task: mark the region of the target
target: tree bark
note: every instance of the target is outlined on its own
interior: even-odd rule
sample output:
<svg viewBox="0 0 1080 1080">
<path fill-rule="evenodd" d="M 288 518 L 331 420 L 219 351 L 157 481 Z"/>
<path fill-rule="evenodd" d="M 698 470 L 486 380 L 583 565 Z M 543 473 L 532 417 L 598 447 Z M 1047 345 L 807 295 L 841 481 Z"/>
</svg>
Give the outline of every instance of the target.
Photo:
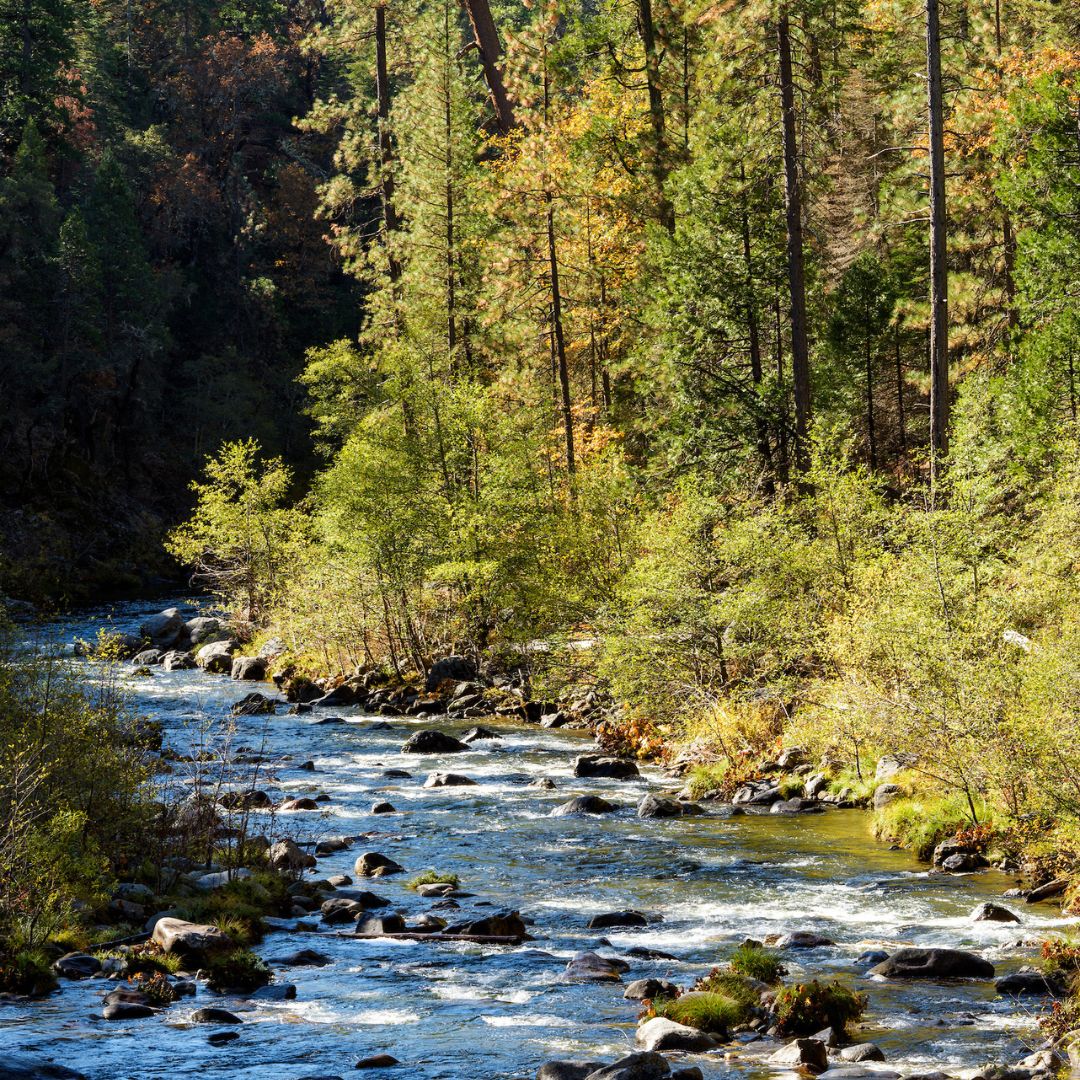
<svg viewBox="0 0 1080 1080">
<path fill-rule="evenodd" d="M 795 412 L 795 464 L 801 474 L 809 469 L 808 435 L 811 416 L 811 399 L 802 223 L 802 198 L 797 156 L 796 122 L 789 19 L 786 7 L 781 10 L 777 26 L 777 41 L 783 121 L 783 149 L 785 176 L 785 203 L 793 385 Z"/>
<path fill-rule="evenodd" d="M 648 93 L 650 122 L 653 138 L 652 169 L 658 202 L 658 213 L 661 223 L 669 233 L 673 233 L 675 226 L 674 210 L 666 192 L 666 184 L 668 176 L 668 154 L 665 113 L 659 77 L 659 56 L 657 50 L 651 0 L 637 0 L 639 29 L 645 56 L 645 69 Z"/>
<path fill-rule="evenodd" d="M 378 141 L 380 160 L 380 194 L 385 244 L 387 249 L 388 268 L 391 281 L 396 282 L 400 278 L 401 270 L 400 264 L 392 250 L 392 239 L 400 224 L 393 204 L 394 192 L 394 181 L 391 169 L 393 152 L 389 127 L 390 96 L 387 65 L 385 4 L 379 3 L 375 9 L 376 77 L 378 127 Z"/>
<path fill-rule="evenodd" d="M 562 317 L 562 301 L 559 282 L 554 217 L 553 197 L 550 191 L 545 196 L 547 205 L 546 222 L 551 300 L 552 333 L 561 394 L 561 407 L 565 436 L 565 447 L 568 472 L 573 475 L 576 467 L 575 458 L 572 403 Z"/>
<path fill-rule="evenodd" d="M 500 63 L 502 52 L 501 41 L 487 0 L 462 0 L 468 15 L 495 113 L 495 120 L 498 133 L 503 136 L 509 134 L 516 126 L 512 102 L 507 92 Z"/>
<path fill-rule="evenodd" d="M 931 471 L 936 473 L 940 460 L 948 453 L 949 395 L 948 351 L 948 289 L 943 104 L 940 47 L 939 0 L 926 0 L 927 93 L 930 161 L 930 367 Z"/>
</svg>

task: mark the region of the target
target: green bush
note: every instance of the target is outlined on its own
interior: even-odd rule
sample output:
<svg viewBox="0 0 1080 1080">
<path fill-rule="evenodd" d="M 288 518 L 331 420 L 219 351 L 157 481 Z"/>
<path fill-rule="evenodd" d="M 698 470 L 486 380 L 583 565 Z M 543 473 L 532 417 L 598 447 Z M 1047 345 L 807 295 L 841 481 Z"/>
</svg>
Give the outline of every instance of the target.
<svg viewBox="0 0 1080 1080">
<path fill-rule="evenodd" d="M 751 1006 L 724 993 L 705 991 L 694 991 L 676 998 L 661 999 L 653 1003 L 654 1014 L 703 1031 L 720 1033 L 745 1022 L 751 1015 Z"/>
<path fill-rule="evenodd" d="M 839 1033 L 844 1031 L 847 1024 L 861 1017 L 866 1007 L 866 999 L 837 981 L 827 985 L 815 980 L 805 983 L 797 983 L 784 986 L 778 991 L 775 1000 L 776 1026 L 782 1035 L 810 1035 L 830 1026 Z"/>
<path fill-rule="evenodd" d="M 761 947 L 750 945 L 743 945 L 736 949 L 730 960 L 731 971 L 771 985 L 779 984 L 781 976 L 787 973 L 778 955 Z"/>
<path fill-rule="evenodd" d="M 212 958 L 204 968 L 208 986 L 213 990 L 220 992 L 247 992 L 255 990 L 270 983 L 273 977 L 271 970 L 258 956 L 246 949 L 238 949 L 232 952 Z"/>
<path fill-rule="evenodd" d="M 14 994 L 32 996 L 42 996 L 51 992 L 57 988 L 58 983 L 47 957 L 39 950 L 19 950 L 7 956 L 0 956 L 0 992 Z"/>
<path fill-rule="evenodd" d="M 966 799 L 961 794 L 944 796 L 918 796 L 908 799 L 899 799 L 875 812 L 873 827 L 875 836 L 879 839 L 898 844 L 911 851 L 921 860 L 929 860 L 938 844 L 953 837 L 972 826 L 971 812 Z M 985 823 L 989 817 L 984 806 L 977 804 L 981 821 Z"/>
<path fill-rule="evenodd" d="M 416 876 L 406 883 L 406 887 L 414 891 L 420 886 L 428 884 L 450 884 L 456 888 L 459 884 L 459 877 L 455 874 L 447 874 L 431 869 Z"/>
</svg>

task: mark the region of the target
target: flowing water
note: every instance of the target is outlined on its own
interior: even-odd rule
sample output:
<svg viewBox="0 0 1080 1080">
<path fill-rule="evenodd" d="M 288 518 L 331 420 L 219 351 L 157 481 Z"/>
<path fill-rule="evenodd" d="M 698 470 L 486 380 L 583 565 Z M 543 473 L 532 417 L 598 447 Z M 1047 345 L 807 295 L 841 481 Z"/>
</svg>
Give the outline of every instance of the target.
<svg viewBox="0 0 1080 1080">
<path fill-rule="evenodd" d="M 581 733 L 491 723 L 501 736 L 465 753 L 443 756 L 402 755 L 399 748 L 412 731 L 427 726 L 459 734 L 469 723 L 394 717 L 385 731 L 357 709 L 333 709 L 347 724 L 318 725 L 319 714 L 240 718 L 232 748 L 254 750 L 269 761 L 257 784 L 273 796 L 327 793 L 323 811 L 267 816 L 268 828 L 301 841 L 363 834 L 350 851 L 319 859 L 318 876 L 351 872 L 361 851 L 382 851 L 410 873 L 376 880 L 372 887 L 410 917 L 432 908 L 403 885 L 412 874 L 432 867 L 461 877 L 461 918 L 513 907 L 532 920 L 535 940 L 518 947 L 348 939 L 337 928 L 270 934 L 257 950 L 268 959 L 308 947 L 331 955 L 330 966 L 281 969 L 277 979 L 297 984 L 296 1001 L 257 1002 L 217 997 L 203 988 L 156 1017 L 118 1024 L 100 1018 L 105 981 L 68 982 L 46 1001 L 0 1004 L 0 1050 L 16 1048 L 75 1067 L 94 1080 L 202 1075 L 273 1080 L 349 1072 L 358 1058 L 387 1051 L 404 1067 L 365 1075 L 465 1080 L 525 1080 L 548 1059 L 612 1060 L 633 1048 L 637 1004 L 623 1000 L 619 985 L 563 983 L 565 961 L 586 947 L 613 957 L 639 945 L 674 953 L 678 961 L 631 959 L 627 980 L 658 975 L 688 986 L 745 938 L 796 930 L 816 930 L 838 946 L 784 955 L 792 976 L 843 976 L 870 997 L 863 1037 L 883 1047 L 891 1070 L 905 1073 L 1015 1061 L 1039 1040 L 1031 1008 L 996 997 L 992 983 L 888 984 L 867 978 L 857 956 L 879 941 L 974 948 L 1005 972 L 1031 960 L 1032 948 L 1018 945 L 1062 924 L 1051 907 L 1021 908 L 1022 926 L 970 922 L 971 909 L 1013 884 L 996 873 L 957 877 L 930 874 L 909 855 L 873 842 L 864 812 L 838 811 L 800 817 L 707 815 L 673 820 L 638 820 L 633 807 L 644 791 L 670 790 L 673 781 L 648 768 L 639 782 L 574 779 L 572 758 L 592 746 Z M 196 671 L 166 673 L 156 668 L 152 679 L 124 677 L 136 709 L 164 722 L 168 744 L 184 754 L 204 744 L 206 727 L 252 686 Z M 85 612 L 46 628 L 53 642 L 92 636 L 106 620 L 117 630 L 134 630 L 160 603 Z M 776 1071 L 761 1060 L 776 1047 L 765 1042 L 689 1057 L 708 1077 L 765 1076 Z M 206 1041 L 211 1029 L 186 1022 L 194 1007 L 221 1004 L 242 1016 L 238 1039 L 218 1048 Z M 600 793 L 623 808 L 604 817 L 550 817 L 557 804 L 584 793 Z M 647 928 L 588 931 L 592 914 L 632 907 L 658 916 Z M 424 789 L 428 772 L 453 769 L 478 781 L 478 787 Z M 369 808 L 380 799 L 392 802 L 398 814 L 374 816 Z M 544 775 L 555 780 L 556 790 L 531 789 L 529 782 Z M 405 768 L 412 778 L 387 779 L 386 768 Z M 310 758 L 317 771 L 298 768 Z"/>
</svg>

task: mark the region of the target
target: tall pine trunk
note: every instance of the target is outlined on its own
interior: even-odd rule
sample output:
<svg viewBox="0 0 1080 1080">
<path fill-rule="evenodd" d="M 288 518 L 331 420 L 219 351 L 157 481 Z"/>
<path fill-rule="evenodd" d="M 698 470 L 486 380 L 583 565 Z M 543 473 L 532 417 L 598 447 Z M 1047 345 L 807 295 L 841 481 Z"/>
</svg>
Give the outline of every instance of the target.
<svg viewBox="0 0 1080 1080">
<path fill-rule="evenodd" d="M 658 215 L 663 226 L 669 232 L 674 232 L 675 225 L 674 210 L 666 192 L 668 173 L 668 153 L 665 112 L 659 76 L 659 55 L 657 50 L 655 28 L 650 0 L 637 0 L 639 29 L 645 56 L 645 70 L 648 94 L 650 123 L 653 143 L 651 164 L 656 191 Z"/>
<path fill-rule="evenodd" d="M 397 282 L 401 273 L 400 264 L 393 250 L 393 239 L 399 224 L 393 202 L 394 196 L 394 181 L 391 169 L 392 161 L 392 147 L 389 125 L 390 98 L 386 44 L 386 5 L 381 3 L 375 9 L 376 77 L 378 128 L 378 142 L 380 162 L 380 193 L 385 245 L 387 250 L 388 268 L 391 281 Z"/>
<path fill-rule="evenodd" d="M 468 15 L 495 113 L 496 128 L 499 134 L 505 136 L 516 126 L 512 103 L 507 91 L 500 64 L 502 49 L 497 29 L 487 0 L 463 0 Z"/>
</svg>

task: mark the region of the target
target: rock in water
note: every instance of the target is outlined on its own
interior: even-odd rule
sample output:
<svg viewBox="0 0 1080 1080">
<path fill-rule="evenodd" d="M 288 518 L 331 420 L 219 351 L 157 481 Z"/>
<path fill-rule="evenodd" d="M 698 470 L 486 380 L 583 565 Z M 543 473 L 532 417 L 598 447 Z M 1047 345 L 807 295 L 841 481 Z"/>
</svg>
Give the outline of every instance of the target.
<svg viewBox="0 0 1080 1080">
<path fill-rule="evenodd" d="M 436 772 L 429 775 L 424 784 L 425 788 L 455 787 L 464 786 L 477 786 L 477 782 L 468 777 L 461 774 Z"/>
<path fill-rule="evenodd" d="M 644 913 L 633 910 L 622 911 L 599 914 L 590 919 L 587 929 L 600 929 L 614 927 L 639 927 L 648 925 L 648 919 Z"/>
<path fill-rule="evenodd" d="M 466 744 L 449 735 L 434 729 L 427 729 L 417 732 L 407 740 L 401 749 L 401 753 L 435 754 L 464 752 L 470 749 Z"/>
<path fill-rule="evenodd" d="M 650 794 L 643 797 L 640 801 L 637 808 L 637 816 L 642 819 L 659 818 L 671 818 L 681 816 L 684 812 L 682 804 L 677 801 Z"/>
<path fill-rule="evenodd" d="M 694 1052 L 708 1050 L 716 1045 L 716 1041 L 711 1035 L 688 1026 L 657 1016 L 643 1023 L 637 1030 L 636 1041 L 648 1051 L 685 1051 Z"/>
<path fill-rule="evenodd" d="M 624 999 L 638 1001 L 663 997 L 677 997 L 680 989 L 673 983 L 665 979 L 656 978 L 638 979 L 628 985 L 624 993 Z"/>
<path fill-rule="evenodd" d="M 396 873 L 403 872 L 404 868 L 393 860 L 388 857 L 376 852 L 369 852 L 362 855 L 356 860 L 354 869 L 357 874 L 364 877 L 383 876 Z"/>
<path fill-rule="evenodd" d="M 625 759 L 592 755 L 582 755 L 575 760 L 574 773 L 575 777 L 627 779 L 636 778 L 640 775 L 637 765 L 633 762 Z"/>
<path fill-rule="evenodd" d="M 211 673 L 226 674 L 232 673 L 232 654 L 236 647 L 235 643 L 228 641 L 217 641 L 202 646 L 196 654 L 196 662 L 198 666 Z"/>
<path fill-rule="evenodd" d="M 824 1072 L 828 1067 L 828 1056 L 825 1044 L 815 1039 L 796 1039 L 773 1054 L 767 1060 L 773 1063 L 805 1068 L 809 1071 L 817 1073 Z"/>
<path fill-rule="evenodd" d="M 233 1013 L 221 1008 L 208 1007 L 195 1010 L 191 1016 L 191 1022 L 199 1024 L 239 1024 L 243 1021 Z"/>
<path fill-rule="evenodd" d="M 594 815 L 613 812 L 618 809 L 615 805 L 598 796 L 590 795 L 577 797 L 565 803 L 561 804 L 551 812 L 551 816 L 574 816 L 587 814 Z"/>
<path fill-rule="evenodd" d="M 886 960 L 870 969 L 869 975 L 878 975 L 890 978 L 925 978 L 929 979 L 952 978 L 993 978 L 995 971 L 993 964 L 974 953 L 960 950 L 942 949 L 903 948 L 894 953 Z"/>
<path fill-rule="evenodd" d="M 602 1063 L 595 1062 L 550 1061 L 542 1065 L 537 1072 L 535 1080 L 585 1080 L 596 1071 L 604 1067 Z"/>
<path fill-rule="evenodd" d="M 585 1080 L 666 1080 L 670 1075 L 670 1067 L 667 1061 L 661 1054 L 653 1052 L 644 1052 L 629 1055 L 587 1076 Z"/>
<path fill-rule="evenodd" d="M 314 856 L 301 850 L 293 840 L 286 838 L 271 846 L 267 853 L 267 861 L 274 870 L 297 871 L 316 866 L 316 860 Z"/>
<path fill-rule="evenodd" d="M 63 1066 L 49 1062 L 37 1060 L 20 1054 L 5 1054 L 0 1060 L 0 1080 L 86 1080 L 85 1075 Z"/>
<path fill-rule="evenodd" d="M 621 982 L 621 976 L 630 966 L 624 961 L 602 957 L 592 952 L 582 952 L 577 954 L 568 962 L 563 977 L 564 981 L 598 981 Z"/>
<path fill-rule="evenodd" d="M 266 678 L 266 661 L 258 657 L 237 657 L 232 661 L 231 674 L 232 679 L 244 681 L 260 681 Z"/>
<path fill-rule="evenodd" d="M 971 921 L 989 921 L 1003 923 L 1021 923 L 1020 917 L 1009 909 L 1001 905 L 988 902 L 976 907 L 972 912 Z"/>
<path fill-rule="evenodd" d="M 151 938 L 165 953 L 176 953 L 195 963 L 202 963 L 207 958 L 219 952 L 235 949 L 235 944 L 229 936 L 215 926 L 196 924 L 175 918 L 162 918 L 156 922 Z"/>
<path fill-rule="evenodd" d="M 389 1054 L 383 1053 L 358 1060 L 354 1067 L 357 1069 L 388 1068 L 400 1064 L 399 1060 Z"/>
</svg>

